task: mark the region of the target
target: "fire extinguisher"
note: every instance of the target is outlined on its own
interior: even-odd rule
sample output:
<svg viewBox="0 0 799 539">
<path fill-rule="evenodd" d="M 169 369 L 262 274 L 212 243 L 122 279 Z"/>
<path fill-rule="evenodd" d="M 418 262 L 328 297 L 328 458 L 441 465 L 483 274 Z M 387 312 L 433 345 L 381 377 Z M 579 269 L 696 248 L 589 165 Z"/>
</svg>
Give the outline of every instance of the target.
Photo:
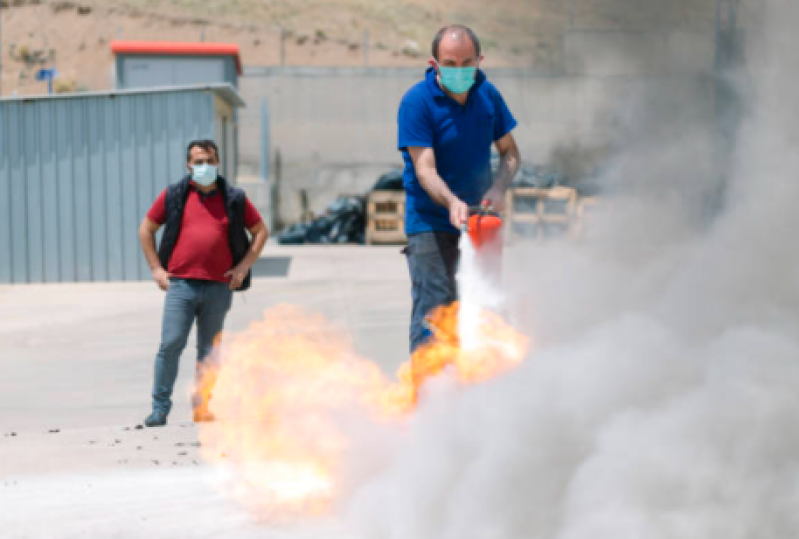
<svg viewBox="0 0 799 539">
<path fill-rule="evenodd" d="M 479 250 L 485 246 L 501 246 L 502 220 L 499 214 L 490 205 L 484 204 L 479 206 L 473 206 L 469 207 L 469 217 L 466 223 L 462 226 L 462 231 L 468 234 L 476 250 Z"/>
</svg>

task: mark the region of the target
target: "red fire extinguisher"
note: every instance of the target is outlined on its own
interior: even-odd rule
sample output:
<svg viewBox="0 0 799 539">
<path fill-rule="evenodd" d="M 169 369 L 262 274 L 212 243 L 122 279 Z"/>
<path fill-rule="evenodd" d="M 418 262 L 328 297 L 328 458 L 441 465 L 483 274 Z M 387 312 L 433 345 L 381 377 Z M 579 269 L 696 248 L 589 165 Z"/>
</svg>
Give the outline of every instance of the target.
<svg viewBox="0 0 799 539">
<path fill-rule="evenodd" d="M 490 206 L 484 204 L 480 206 L 473 206 L 469 208 L 469 217 L 463 228 L 468 234 L 475 248 L 479 250 L 485 246 L 490 246 L 501 245 L 502 220 L 498 212 L 494 211 Z"/>
</svg>

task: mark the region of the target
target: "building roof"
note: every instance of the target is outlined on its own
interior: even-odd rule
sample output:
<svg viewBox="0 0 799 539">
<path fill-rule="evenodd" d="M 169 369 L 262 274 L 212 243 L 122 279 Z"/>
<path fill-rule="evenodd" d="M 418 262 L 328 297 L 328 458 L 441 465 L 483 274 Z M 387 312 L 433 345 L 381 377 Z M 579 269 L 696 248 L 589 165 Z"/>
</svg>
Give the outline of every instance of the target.
<svg viewBox="0 0 799 539">
<path fill-rule="evenodd" d="M 192 56 L 233 56 L 238 74 L 242 75 L 242 66 L 238 44 L 228 43 L 182 42 L 133 41 L 111 41 L 111 50 L 116 55 L 122 54 L 133 55 Z"/>
<path fill-rule="evenodd" d="M 65 99 L 111 97 L 126 95 L 194 91 L 203 91 L 212 92 L 221 98 L 231 106 L 239 108 L 245 107 L 245 102 L 236 89 L 232 85 L 224 83 L 208 84 L 140 88 L 90 92 L 79 92 L 62 94 L 6 96 L 0 98 L 0 102 L 23 101 L 28 101 L 44 99 Z"/>
</svg>

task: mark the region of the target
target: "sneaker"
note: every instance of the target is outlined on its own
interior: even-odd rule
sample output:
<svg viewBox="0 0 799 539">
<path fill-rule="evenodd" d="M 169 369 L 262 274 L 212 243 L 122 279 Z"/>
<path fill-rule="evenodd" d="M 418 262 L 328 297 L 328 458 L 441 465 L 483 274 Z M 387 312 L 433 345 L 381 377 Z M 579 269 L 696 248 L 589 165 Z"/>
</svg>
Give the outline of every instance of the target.
<svg viewBox="0 0 799 539">
<path fill-rule="evenodd" d="M 167 413 L 164 412 L 154 411 L 144 420 L 144 425 L 147 427 L 163 426 L 167 424 Z"/>
<path fill-rule="evenodd" d="M 193 422 L 211 422 L 216 420 L 215 415 L 207 409 L 201 409 L 199 408 L 194 410 L 193 417 Z"/>
</svg>

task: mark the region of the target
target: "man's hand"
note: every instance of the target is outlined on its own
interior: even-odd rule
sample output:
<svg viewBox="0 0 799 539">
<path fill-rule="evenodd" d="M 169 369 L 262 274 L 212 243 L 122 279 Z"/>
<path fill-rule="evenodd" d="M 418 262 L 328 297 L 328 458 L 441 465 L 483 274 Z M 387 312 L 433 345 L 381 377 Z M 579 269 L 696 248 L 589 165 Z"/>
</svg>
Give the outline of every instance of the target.
<svg viewBox="0 0 799 539">
<path fill-rule="evenodd" d="M 223 275 L 226 277 L 230 277 L 230 282 L 229 286 L 230 290 L 235 290 L 239 288 L 242 284 L 250 268 L 239 265 L 228 271 Z"/>
<path fill-rule="evenodd" d="M 489 207 L 498 212 L 504 211 L 505 205 L 505 195 L 504 190 L 500 187 L 495 185 L 486 193 L 481 204 L 483 206 Z"/>
<path fill-rule="evenodd" d="M 163 291 L 168 291 L 170 284 L 169 278 L 172 276 L 168 272 L 161 267 L 158 267 L 152 270 L 152 274 L 153 278 L 159 287 Z"/>
<path fill-rule="evenodd" d="M 468 205 L 453 195 L 451 202 L 449 203 L 450 223 L 459 230 L 468 220 Z"/>
</svg>

